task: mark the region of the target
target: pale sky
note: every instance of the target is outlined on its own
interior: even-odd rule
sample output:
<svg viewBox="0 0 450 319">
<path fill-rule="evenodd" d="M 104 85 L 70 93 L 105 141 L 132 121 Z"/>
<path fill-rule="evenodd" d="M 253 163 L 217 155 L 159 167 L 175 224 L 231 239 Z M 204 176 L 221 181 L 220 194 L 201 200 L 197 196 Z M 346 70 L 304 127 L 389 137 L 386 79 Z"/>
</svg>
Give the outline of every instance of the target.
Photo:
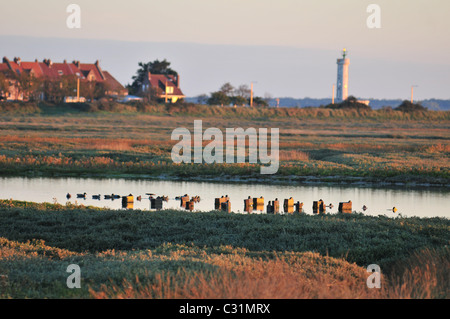
<svg viewBox="0 0 450 319">
<path fill-rule="evenodd" d="M 223 76 L 222 83 L 234 80 L 236 85 L 253 81 L 259 83 L 254 88 L 262 95 L 267 92 L 274 96 L 311 97 L 331 97 L 331 86 L 336 80 L 336 59 L 344 47 L 348 49 L 351 61 L 350 70 L 350 94 L 366 97 L 402 98 L 407 88 L 414 84 L 419 85 L 416 91 L 424 97 L 450 98 L 450 27 L 450 1 L 446 0 L 220 0 L 108 0 L 71 0 L 18 0 L 10 1 L 0 0 L 0 36 L 20 36 L 71 39 L 89 39 L 122 41 L 133 41 L 132 47 L 139 51 L 139 42 L 147 49 L 150 43 L 161 43 L 160 48 L 166 48 L 165 44 L 173 43 L 235 49 L 230 56 L 236 58 L 239 47 L 252 47 L 246 54 L 261 54 L 267 58 L 266 64 L 281 62 L 279 74 L 274 67 L 268 68 L 269 75 L 262 76 L 261 66 L 265 64 L 261 57 L 242 57 L 246 62 L 237 63 L 234 72 L 240 76 Z M 203 73 L 196 67 L 195 72 L 187 59 L 178 58 L 183 53 L 164 52 L 154 46 L 142 56 L 129 56 L 125 48 L 123 59 L 137 59 L 146 62 L 159 58 L 172 57 L 172 65 L 182 71 L 187 90 L 186 95 L 190 96 L 215 90 L 221 81 L 218 75 L 224 64 L 233 64 L 224 57 L 208 64 L 209 72 L 215 71 L 216 82 L 200 79 L 194 72 Z M 41 57 L 45 49 L 37 45 L 23 52 L 8 41 L 0 45 L 0 55 L 10 57 L 17 56 L 32 59 Z M 81 29 L 70 29 L 65 25 L 68 14 L 65 9 L 71 2 L 81 6 Z M 381 29 L 370 29 L 365 22 L 371 13 L 365 11 L 371 3 L 381 6 Z M 327 80 L 317 86 L 307 86 L 307 81 L 295 83 L 298 78 L 310 76 L 316 66 L 319 71 L 329 63 L 329 72 L 319 73 Z M 128 83 L 136 68 L 129 69 L 115 76 L 123 83 Z M 277 87 L 275 83 L 269 83 L 271 78 L 287 78 L 290 86 Z M 109 58 L 107 53 L 100 58 L 103 68 L 114 73 L 116 65 L 105 65 Z M 392 80 L 391 68 L 404 86 L 382 85 Z M 297 61 L 294 52 L 300 52 L 298 58 L 302 60 L 302 50 L 308 53 L 309 61 Z M 85 46 L 83 51 L 96 51 L 103 42 L 99 41 L 90 48 Z M 191 61 L 211 58 L 201 56 L 201 50 L 197 50 Z M 289 72 L 288 63 L 297 68 L 295 74 Z M 379 83 L 383 90 L 375 91 L 373 83 Z M 269 54 L 265 50 L 269 47 L 278 49 Z M 62 54 L 56 49 L 54 53 L 54 60 Z M 151 50 L 158 51 L 159 56 L 153 56 Z M 328 60 L 320 60 L 321 53 L 325 55 Z M 395 69 L 397 64 L 403 65 L 403 69 Z M 372 73 L 370 81 L 363 78 Z"/>
</svg>

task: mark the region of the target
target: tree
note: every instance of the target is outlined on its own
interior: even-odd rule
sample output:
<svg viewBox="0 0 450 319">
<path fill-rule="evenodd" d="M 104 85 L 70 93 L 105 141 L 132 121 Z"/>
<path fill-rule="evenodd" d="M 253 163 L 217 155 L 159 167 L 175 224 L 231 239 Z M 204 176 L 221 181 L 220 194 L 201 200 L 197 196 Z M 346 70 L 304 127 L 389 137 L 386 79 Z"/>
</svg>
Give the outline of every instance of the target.
<svg viewBox="0 0 450 319">
<path fill-rule="evenodd" d="M 61 89 L 59 81 L 55 81 L 47 78 L 44 78 L 42 82 L 42 88 L 44 95 L 44 96 L 47 101 L 60 102 L 61 102 L 64 96 Z"/>
<path fill-rule="evenodd" d="M 94 90 L 94 98 L 96 99 L 100 99 L 106 97 L 106 92 L 110 90 L 110 86 L 107 83 L 103 82 L 96 82 Z"/>
<path fill-rule="evenodd" d="M 7 92 L 9 92 L 10 84 L 10 82 L 8 78 L 4 72 L 0 72 L 0 99 L 4 98 L 6 99 Z"/>
<path fill-rule="evenodd" d="M 68 95 L 71 96 L 75 95 L 74 92 L 67 94 L 67 88 L 62 87 L 64 85 L 62 81 L 56 81 L 52 79 L 46 78 L 45 77 L 42 81 L 42 90 L 44 94 L 44 96 L 46 100 L 58 103 L 63 101 L 64 97 Z"/>
<path fill-rule="evenodd" d="M 129 89 L 130 94 L 138 94 L 141 90 L 145 78 L 149 72 L 153 74 L 162 74 L 169 75 L 178 76 L 178 73 L 169 66 L 172 64 L 165 59 L 162 61 L 157 60 L 150 62 L 146 63 L 140 62 L 138 64 L 139 67 L 134 76 L 132 77 L 133 81 L 131 85 L 127 85 L 128 91 Z"/>
<path fill-rule="evenodd" d="M 202 104 L 206 104 L 208 101 L 208 97 L 209 99 L 208 95 L 204 94 L 202 94 L 196 97 L 197 99 L 197 103 Z"/>
<path fill-rule="evenodd" d="M 228 105 L 232 102 L 231 101 L 230 97 L 225 94 L 225 93 L 221 91 L 219 91 L 211 93 L 211 97 L 208 99 L 207 103 L 210 105 Z"/>
<path fill-rule="evenodd" d="M 359 102 L 357 98 L 353 96 L 349 96 L 348 98 L 340 103 L 327 105 L 326 108 L 337 109 L 347 109 L 366 110 L 371 110 L 370 106 L 363 103 Z"/>
<path fill-rule="evenodd" d="M 227 96 L 230 97 L 232 96 L 235 89 L 228 81 L 227 83 L 223 84 L 221 88 L 220 87 L 219 92 L 221 92 Z"/>
<path fill-rule="evenodd" d="M 52 101 L 58 103 L 62 102 L 66 96 L 76 96 L 77 84 L 77 77 L 74 75 L 63 75 L 57 79 L 45 78 L 41 79 L 41 90 L 44 94 L 45 100 Z M 83 89 L 82 83 L 80 83 L 80 97 L 87 93 Z"/>
<path fill-rule="evenodd" d="M 246 99 L 250 98 L 251 92 L 251 91 L 247 84 L 246 86 L 244 83 L 244 85 L 240 85 L 235 91 L 235 95 L 240 96 Z"/>
<path fill-rule="evenodd" d="M 31 100 L 36 99 L 39 94 L 40 93 L 38 89 L 40 88 L 40 80 L 35 77 L 31 74 L 27 72 L 20 72 L 22 73 L 16 75 L 16 81 L 19 92 L 23 94 L 23 99 L 27 99 Z"/>
<path fill-rule="evenodd" d="M 264 107 L 268 107 L 269 105 L 267 101 L 261 97 L 254 97 L 253 100 L 253 105 L 255 106 Z"/>
<path fill-rule="evenodd" d="M 161 101 L 160 97 L 163 92 L 161 88 L 157 87 L 150 87 L 144 92 L 143 92 L 140 94 L 146 102 L 159 102 Z"/>
<path fill-rule="evenodd" d="M 171 63 L 165 59 L 162 61 L 156 60 L 152 62 L 147 63 L 147 71 L 154 74 L 159 74 L 172 75 L 177 76 L 178 74 L 177 72 L 169 67 Z"/>
<path fill-rule="evenodd" d="M 244 105 L 248 103 L 248 99 L 240 95 L 237 95 L 230 98 L 232 104 L 237 105 Z"/>
<path fill-rule="evenodd" d="M 91 101 L 95 100 L 94 99 L 95 91 L 95 82 L 91 81 L 80 81 L 80 96 L 84 96 L 87 99 Z"/>
</svg>

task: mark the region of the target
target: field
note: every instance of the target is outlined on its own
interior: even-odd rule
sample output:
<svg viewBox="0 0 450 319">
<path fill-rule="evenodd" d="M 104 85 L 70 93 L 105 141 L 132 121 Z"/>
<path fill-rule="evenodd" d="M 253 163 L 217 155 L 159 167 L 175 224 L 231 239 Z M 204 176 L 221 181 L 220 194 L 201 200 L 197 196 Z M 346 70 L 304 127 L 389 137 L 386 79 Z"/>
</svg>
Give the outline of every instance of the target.
<svg viewBox="0 0 450 319">
<path fill-rule="evenodd" d="M 197 178 L 202 179 L 255 178 L 262 179 L 259 164 L 173 164 L 170 155 L 172 147 L 177 141 L 171 141 L 170 137 L 174 128 L 187 127 L 192 133 L 194 119 L 203 119 L 203 128 L 216 127 L 224 131 L 228 127 L 280 128 L 280 167 L 276 175 L 264 176 L 271 181 L 290 181 L 349 182 L 418 184 L 448 186 L 450 174 L 450 112 L 433 111 L 412 113 L 388 110 L 359 111 L 355 110 L 336 110 L 316 108 L 296 109 L 273 109 L 226 108 L 197 105 L 125 105 L 110 103 L 72 106 L 66 105 L 40 105 L 30 103 L 22 105 L 3 104 L 0 119 L 0 174 L 4 176 L 79 176 L 161 178 Z"/>
<path fill-rule="evenodd" d="M 13 201 L 0 201 L 0 260 L 1 298 L 273 298 L 450 298 L 449 279 L 450 253 L 448 248 L 450 223 L 448 219 L 393 218 L 364 216 L 360 214 L 324 215 L 319 216 L 303 215 L 294 216 L 229 214 L 216 211 L 200 213 L 172 211 L 149 212 L 137 211 L 115 211 L 57 204 L 41 204 Z M 366 285 L 368 274 L 365 268 L 370 264 L 379 264 L 382 274 L 382 289 L 369 289 Z M 66 285 L 67 268 L 72 263 L 81 267 L 82 281 L 81 289 L 68 289 Z"/>
<path fill-rule="evenodd" d="M 65 204 L 41 204 L 0 199 L 0 298 L 353 298 L 449 298 L 450 220 L 445 218 L 372 217 L 361 214 L 288 215 L 240 214 L 219 212 L 141 211 L 118 211 Z M 136 177 L 154 179 L 223 180 L 248 180 L 275 183 L 347 183 L 419 185 L 450 187 L 450 111 L 404 112 L 389 110 L 334 110 L 322 108 L 226 108 L 187 104 L 169 105 L 120 104 L 105 102 L 89 104 L 55 105 L 31 103 L 0 103 L 0 176 Z M 203 119 L 203 128 L 216 127 L 224 131 L 229 127 L 280 128 L 280 168 L 276 175 L 261 176 L 259 164 L 174 164 L 169 156 L 174 143 L 169 137 L 175 128 L 185 127 L 192 131 L 196 119 Z M 382 289 L 368 289 L 366 283 L 369 264 L 379 264 L 382 274 Z M 82 289 L 67 289 L 67 266 L 78 264 L 82 271 Z"/>
</svg>

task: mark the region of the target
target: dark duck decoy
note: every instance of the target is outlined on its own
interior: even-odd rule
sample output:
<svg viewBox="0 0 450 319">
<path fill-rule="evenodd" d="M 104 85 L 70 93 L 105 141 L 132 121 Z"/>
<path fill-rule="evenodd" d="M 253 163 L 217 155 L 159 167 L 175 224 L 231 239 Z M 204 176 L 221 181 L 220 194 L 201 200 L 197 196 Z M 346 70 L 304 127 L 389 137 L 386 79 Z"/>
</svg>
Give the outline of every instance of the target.
<svg viewBox="0 0 450 319">
<path fill-rule="evenodd" d="M 101 196 L 100 194 L 96 195 L 92 195 L 92 199 L 100 200 Z"/>
<path fill-rule="evenodd" d="M 69 199 L 71 198 L 71 194 L 69 193 L 67 193 L 66 198 Z"/>
<path fill-rule="evenodd" d="M 86 198 L 86 193 L 82 193 L 84 194 L 77 194 L 77 198 Z"/>
</svg>

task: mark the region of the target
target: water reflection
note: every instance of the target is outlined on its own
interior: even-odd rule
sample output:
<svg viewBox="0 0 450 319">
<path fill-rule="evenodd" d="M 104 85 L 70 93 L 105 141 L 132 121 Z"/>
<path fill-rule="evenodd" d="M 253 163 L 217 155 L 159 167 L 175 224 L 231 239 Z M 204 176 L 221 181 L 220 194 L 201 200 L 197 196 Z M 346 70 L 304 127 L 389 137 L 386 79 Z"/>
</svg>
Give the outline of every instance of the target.
<svg viewBox="0 0 450 319">
<path fill-rule="evenodd" d="M 134 196 L 131 194 L 130 194 L 126 196 L 122 196 L 122 208 L 127 209 L 133 209 L 134 207 Z"/>
<path fill-rule="evenodd" d="M 339 204 L 338 211 L 341 213 L 351 213 L 352 211 L 352 202 L 350 201 L 346 202 L 340 202 Z"/>
<path fill-rule="evenodd" d="M 134 196 L 132 204 L 127 202 L 126 208 L 146 210 L 175 209 L 199 211 L 221 210 L 239 213 L 278 213 L 282 214 L 303 213 L 311 214 L 324 212 L 339 213 L 339 203 L 348 203 L 351 199 L 351 211 L 362 212 L 368 215 L 377 215 L 381 214 L 394 217 L 400 214 L 404 216 L 434 216 L 449 217 L 448 201 L 449 189 L 437 189 L 425 188 L 417 189 L 395 188 L 370 188 L 331 186 L 309 186 L 253 184 L 192 182 L 162 181 L 118 179 L 49 178 L 33 178 L 9 177 L 0 179 L 0 198 L 42 202 L 58 202 L 63 204 L 67 202 L 122 210 L 122 196 Z M 151 200 L 162 197 L 162 201 Z M 78 198 L 77 194 L 83 195 L 87 195 Z M 279 206 L 283 203 L 283 209 Z"/>
<path fill-rule="evenodd" d="M 303 213 L 303 202 L 297 201 L 294 206 L 295 206 L 295 213 Z"/>
<path fill-rule="evenodd" d="M 267 204 L 266 212 L 272 214 L 278 214 L 279 212 L 279 201 L 277 197 L 274 201 L 269 201 L 268 206 Z"/>
</svg>

